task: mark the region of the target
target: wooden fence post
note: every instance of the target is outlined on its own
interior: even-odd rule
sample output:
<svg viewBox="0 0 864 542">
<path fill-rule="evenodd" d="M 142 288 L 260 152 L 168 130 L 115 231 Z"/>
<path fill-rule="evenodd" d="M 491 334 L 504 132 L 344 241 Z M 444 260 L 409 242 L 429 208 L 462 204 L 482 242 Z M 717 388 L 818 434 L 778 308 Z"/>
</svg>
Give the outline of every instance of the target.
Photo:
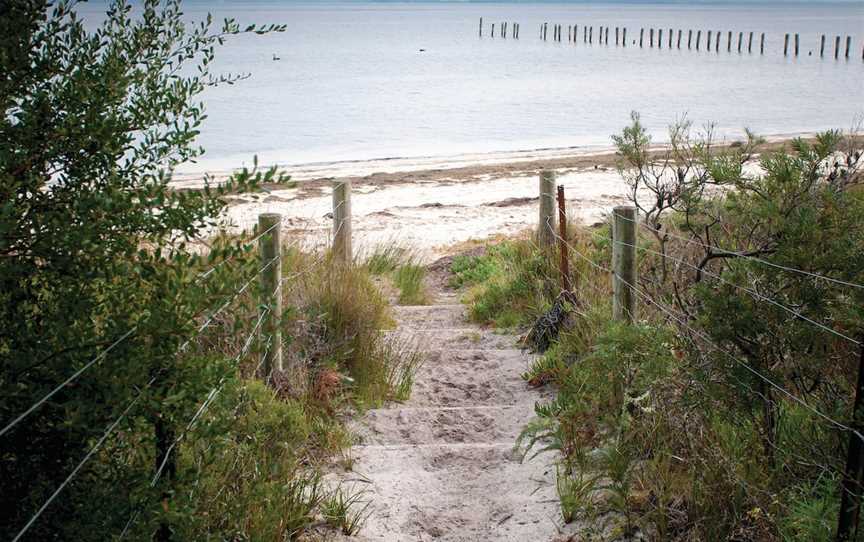
<svg viewBox="0 0 864 542">
<path fill-rule="evenodd" d="M 846 35 L 845 59 L 849 59 L 850 55 L 851 43 L 851 36 Z"/>
<path fill-rule="evenodd" d="M 261 235 L 259 242 L 259 247 L 262 269 L 260 277 L 261 293 L 260 305 L 264 314 L 259 335 L 259 343 L 261 347 L 261 378 L 268 379 L 273 371 L 283 371 L 282 352 L 282 328 L 281 324 L 282 310 L 282 290 L 281 231 L 281 215 L 273 213 L 259 214 L 259 231 L 267 233 Z M 266 347 L 269 336 L 270 348 Z"/>
<path fill-rule="evenodd" d="M 636 209 L 632 206 L 618 206 L 613 209 L 613 245 L 612 262 L 614 275 L 613 280 L 613 319 L 630 323 L 635 322 L 636 310 L 636 294 L 632 287 L 636 285 Z"/>
<path fill-rule="evenodd" d="M 761 32 L 760 43 L 760 55 L 764 55 L 765 34 L 764 31 L 762 34 Z"/>
<path fill-rule="evenodd" d="M 857 540 L 862 492 L 862 469 L 864 469 L 864 444 L 858 435 L 850 432 L 845 469 L 841 485 L 841 499 L 836 540 L 842 542 Z M 857 382 L 853 405 L 852 420 L 850 427 L 860 433 L 864 430 L 864 346 L 860 347 Z"/>
<path fill-rule="evenodd" d="M 748 42 L 748 54 L 752 54 L 752 50 L 753 38 L 754 33 L 751 31 L 750 33 L 749 31 Z"/>
<path fill-rule="evenodd" d="M 799 35 L 797 32 L 794 36 L 794 54 L 796 57 L 799 56 L 799 44 L 800 40 Z"/>
<path fill-rule="evenodd" d="M 788 56 L 789 35 L 787 32 L 784 37 L 784 47 L 783 52 L 784 50 L 784 56 Z"/>
<path fill-rule="evenodd" d="M 622 41 L 621 43 L 623 47 L 626 47 L 626 36 L 627 30 L 625 26 L 622 30 Z"/>
<path fill-rule="evenodd" d="M 550 170 L 541 170 L 539 184 L 539 212 L 538 235 L 538 244 L 544 247 L 549 247 L 554 246 L 555 238 L 555 172 Z"/>
<path fill-rule="evenodd" d="M 351 185 L 350 181 L 340 181 L 334 186 L 333 193 L 333 226 L 334 230 L 333 251 L 336 258 L 347 264 L 351 262 L 353 257 L 352 246 L 351 207 Z"/>
<path fill-rule="evenodd" d="M 834 56 L 835 60 L 839 59 L 838 58 L 840 46 L 840 37 L 839 35 L 835 37 Z"/>
<path fill-rule="evenodd" d="M 572 285 L 569 268 L 569 260 L 567 240 L 567 221 L 565 195 L 563 186 L 557 186 L 559 225 L 559 237 L 560 259 L 561 285 L 562 289 L 568 292 L 572 291 Z"/>
<path fill-rule="evenodd" d="M 479 23 L 479 37 L 483 38 L 482 37 L 483 23 L 483 19 L 481 16 Z"/>
</svg>

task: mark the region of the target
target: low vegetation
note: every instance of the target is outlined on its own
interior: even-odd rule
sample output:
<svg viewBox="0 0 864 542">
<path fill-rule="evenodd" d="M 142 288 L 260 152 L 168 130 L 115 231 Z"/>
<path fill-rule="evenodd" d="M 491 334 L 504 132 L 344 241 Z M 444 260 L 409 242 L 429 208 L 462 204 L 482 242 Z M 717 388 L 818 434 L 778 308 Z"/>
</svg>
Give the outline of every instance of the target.
<svg viewBox="0 0 864 542">
<path fill-rule="evenodd" d="M 693 135 L 687 122 L 677 123 L 671 129 L 672 146 L 664 156 L 648 159 L 649 139 L 635 114 L 631 125 L 616 138 L 623 176 L 632 188 L 632 202 L 640 209 L 638 317 L 632 324 L 612 320 L 610 264 L 612 242 L 608 227 L 574 229 L 569 235 L 575 294 L 560 334 L 523 377 L 532 385 L 552 384 L 558 391 L 554 401 L 536 406 L 537 417 L 521 434 L 517 447 L 528 461 L 535 453 L 559 453 L 558 486 L 563 520 L 587 519 L 586 540 L 610 540 L 640 532 L 655 540 L 833 540 L 837 529 L 842 475 L 850 433 L 830 420 L 850 426 L 861 336 L 864 328 L 864 280 L 864 185 L 860 171 L 860 140 L 829 131 L 809 141 L 796 140 L 784 149 L 754 158 L 757 136 L 731 148 L 717 149 L 710 131 Z M 455 284 L 466 286 L 466 299 L 474 319 L 506 327 L 530 325 L 551 307 L 559 292 L 555 257 L 526 239 L 498 243 L 481 256 L 454 260 Z"/>
</svg>

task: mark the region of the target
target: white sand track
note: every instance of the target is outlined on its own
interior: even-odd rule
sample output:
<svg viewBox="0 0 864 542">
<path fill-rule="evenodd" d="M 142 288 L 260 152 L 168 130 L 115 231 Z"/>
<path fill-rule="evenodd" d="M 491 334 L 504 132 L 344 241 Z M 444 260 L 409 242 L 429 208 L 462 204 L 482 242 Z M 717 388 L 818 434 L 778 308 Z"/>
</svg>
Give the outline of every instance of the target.
<svg viewBox="0 0 864 542">
<path fill-rule="evenodd" d="M 555 486 L 555 455 L 546 453 L 523 463 L 513 449 L 518 434 L 534 415 L 534 402 L 551 398 L 551 391 L 530 389 L 520 376 L 533 358 L 516 347 L 517 337 L 495 334 L 466 322 L 463 305 L 457 305 L 453 293 L 440 296 L 438 305 L 393 308 L 398 322 L 397 335 L 417 338 L 429 355 L 418 373 L 410 400 L 367 412 L 354 426 L 361 442 L 350 450 L 354 460 L 352 472 L 337 475 L 342 480 L 366 479 L 357 489 L 369 490 L 370 514 L 361 532 L 352 541 L 537 541 L 566 540 L 579 526 L 562 524 Z"/>
</svg>

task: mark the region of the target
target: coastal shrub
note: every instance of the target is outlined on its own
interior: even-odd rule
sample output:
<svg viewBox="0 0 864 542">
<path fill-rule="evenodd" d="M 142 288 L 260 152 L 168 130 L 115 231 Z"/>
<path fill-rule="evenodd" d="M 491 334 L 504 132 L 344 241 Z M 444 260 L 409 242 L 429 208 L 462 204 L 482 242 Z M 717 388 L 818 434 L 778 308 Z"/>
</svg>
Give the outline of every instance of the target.
<svg viewBox="0 0 864 542">
<path fill-rule="evenodd" d="M 650 141 L 637 116 L 617 140 L 625 181 L 631 184 L 633 202 L 642 210 L 638 247 L 640 320 L 630 325 L 610 321 L 609 297 L 585 295 L 586 283 L 602 294 L 608 280 L 612 241 L 606 227 L 575 234 L 574 244 L 582 259 L 600 263 L 578 268 L 577 297 L 581 300 L 567 328 L 523 376 L 531 385 L 553 384 L 558 391 L 554 400 L 536 406 L 537 417 L 527 425 L 516 443 L 527 461 L 536 453 L 559 452 L 558 489 L 564 519 L 584 518 L 603 522 L 609 532 L 625 535 L 638 531 L 657 540 L 833 540 L 836 534 L 840 486 L 849 434 L 823 419 L 849 420 L 856 375 L 857 346 L 842 336 L 859 339 L 864 328 L 861 290 L 848 284 L 863 284 L 864 230 L 860 140 L 833 131 L 763 152 L 752 167 L 763 144 L 754 134 L 732 148 L 717 147 L 710 132 L 693 137 L 686 122 L 673 125 L 673 148 L 656 152 L 648 148 Z M 481 295 L 495 288 L 493 273 L 473 286 Z M 538 271 L 533 280 L 543 280 L 546 273 Z"/>
</svg>

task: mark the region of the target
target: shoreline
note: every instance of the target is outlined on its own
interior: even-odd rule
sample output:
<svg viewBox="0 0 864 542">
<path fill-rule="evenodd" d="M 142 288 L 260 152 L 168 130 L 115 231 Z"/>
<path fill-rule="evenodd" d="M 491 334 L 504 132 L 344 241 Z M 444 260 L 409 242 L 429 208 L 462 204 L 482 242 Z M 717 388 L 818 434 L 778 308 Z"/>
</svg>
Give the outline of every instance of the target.
<svg viewBox="0 0 864 542">
<path fill-rule="evenodd" d="M 615 146 L 610 145 L 583 145 L 556 147 L 541 147 L 531 149 L 453 154 L 381 157 L 377 158 L 290 164 L 259 164 L 259 171 L 275 165 L 283 172 L 291 176 L 291 181 L 308 182 L 348 179 L 359 181 L 410 173 L 419 175 L 446 172 L 461 174 L 477 172 L 484 169 L 489 173 L 526 167 L 578 167 L 593 158 L 600 158 L 615 154 Z M 202 186 L 204 174 L 218 181 L 243 168 L 175 172 L 171 185 L 179 190 L 193 190 Z M 812 139 L 816 132 L 798 132 L 775 134 L 763 136 L 768 146 L 784 144 L 796 138 Z M 728 147 L 741 139 L 731 138 L 718 138 L 715 145 L 719 148 Z M 651 145 L 655 152 L 661 152 L 668 147 L 668 141 Z M 602 159 L 603 165 L 609 165 L 608 161 Z"/>
<path fill-rule="evenodd" d="M 312 248 L 328 246 L 332 227 L 332 187 L 334 179 L 350 179 L 352 183 L 352 216 L 355 251 L 360 254 L 382 244 L 395 244 L 409 247 L 425 262 L 449 255 L 455 248 L 469 243 L 519 234 L 536 226 L 538 207 L 537 179 L 540 168 L 555 170 L 559 185 L 564 186 L 570 219 L 591 225 L 600 221 L 611 208 L 630 201 L 630 189 L 623 181 L 616 167 L 617 156 L 612 149 L 604 151 L 492 164 L 484 163 L 454 167 L 303 180 L 287 185 L 274 184 L 265 186 L 263 193 L 231 196 L 225 217 L 231 231 L 250 231 L 256 226 L 259 213 L 278 213 L 283 216 L 282 231 L 286 242 Z M 789 138 L 766 142 L 757 149 L 757 155 L 788 145 Z M 664 151 L 658 146 L 653 152 L 659 153 Z"/>
</svg>

